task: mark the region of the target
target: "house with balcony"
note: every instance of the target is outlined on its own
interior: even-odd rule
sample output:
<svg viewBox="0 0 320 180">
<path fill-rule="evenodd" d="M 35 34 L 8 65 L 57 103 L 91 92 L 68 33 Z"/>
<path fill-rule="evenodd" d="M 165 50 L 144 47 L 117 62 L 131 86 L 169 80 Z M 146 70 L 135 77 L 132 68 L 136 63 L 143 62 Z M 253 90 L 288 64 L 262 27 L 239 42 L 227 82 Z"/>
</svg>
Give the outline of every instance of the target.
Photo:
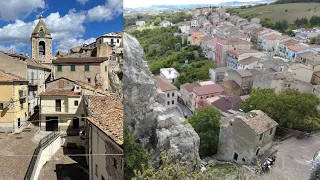
<svg viewBox="0 0 320 180">
<path fill-rule="evenodd" d="M 0 132 L 14 132 L 19 131 L 21 126 L 29 119 L 28 113 L 28 81 L 24 78 L 18 76 L 7 72 L 3 70 L 0 70 L 0 90 L 1 94 L 0 99 Z"/>
<path fill-rule="evenodd" d="M 261 38 L 261 46 L 264 51 L 269 52 L 275 52 L 276 48 L 276 44 L 277 40 L 278 39 L 282 36 L 278 34 L 269 34 L 271 35 L 263 36 Z"/>
<path fill-rule="evenodd" d="M 239 63 L 243 60 L 249 57 L 254 57 L 259 59 L 267 56 L 263 53 L 259 51 L 255 50 L 230 50 L 228 51 L 227 52 L 227 67 L 231 69 L 238 69 Z M 241 66 L 241 69 L 246 69 L 243 67 Z"/>
<path fill-rule="evenodd" d="M 112 33 L 105 34 L 96 38 L 96 45 L 94 46 L 100 46 L 100 45 L 105 43 L 113 47 L 121 47 L 122 41 L 122 33 L 118 33 L 110 32 Z"/>
<path fill-rule="evenodd" d="M 251 48 L 251 44 L 250 42 L 238 39 L 233 39 L 229 40 L 223 40 L 217 41 L 216 45 L 216 49 L 215 58 L 216 62 L 222 65 L 227 65 L 227 51 L 232 50 L 250 50 Z"/>
<path fill-rule="evenodd" d="M 308 66 L 312 68 L 314 72 L 319 72 L 320 70 L 320 55 L 318 53 L 308 52 L 304 52 L 306 53 L 301 53 L 297 55 L 296 62 L 298 62 Z"/>
<path fill-rule="evenodd" d="M 51 76 L 51 69 L 50 69 L 43 65 L 38 61 L 23 54 L 23 53 L 19 54 L 15 54 L 1 53 L 0 51 L 0 67 L 8 72 L 19 76 L 20 77 L 25 78 L 28 82 L 28 117 L 31 117 L 35 112 L 37 113 L 39 109 L 40 101 L 39 94 L 45 91 L 45 83 L 50 80 Z"/>
<path fill-rule="evenodd" d="M 164 77 L 168 82 L 173 83 L 176 81 L 180 74 L 179 73 L 176 69 L 172 68 L 161 68 L 160 71 L 160 76 Z"/>
<path fill-rule="evenodd" d="M 211 69 L 210 67 L 209 72 L 211 81 L 215 82 L 213 83 L 218 83 L 222 81 L 223 81 L 224 77 L 225 77 L 225 73 L 227 72 L 229 68 L 225 67 L 219 67 L 221 68 Z"/>
<path fill-rule="evenodd" d="M 242 69 L 246 70 L 247 69 L 251 69 L 259 67 L 258 64 L 261 59 L 253 56 L 249 56 L 251 57 L 248 57 L 244 59 L 243 59 L 240 61 L 238 63 L 237 69 Z"/>
<path fill-rule="evenodd" d="M 300 44 L 296 44 L 288 47 L 287 52 L 287 56 L 285 58 L 292 62 L 295 62 L 297 55 L 301 53 L 307 52 L 309 51 L 309 47 L 308 45 L 303 43 L 298 43 Z"/>
<path fill-rule="evenodd" d="M 157 89 L 162 93 L 163 93 L 164 101 L 163 107 L 170 109 L 168 108 L 175 108 L 177 105 L 178 89 L 167 80 L 163 77 L 159 76 L 153 76 L 153 78 L 155 81 Z"/>
<path fill-rule="evenodd" d="M 200 86 L 202 86 L 197 82 L 193 82 L 195 83 L 187 83 L 180 86 L 180 97 L 182 100 L 184 104 L 185 105 L 190 109 L 192 104 L 191 99 L 192 101 L 192 93 L 194 88 Z"/>
<path fill-rule="evenodd" d="M 288 47 L 292 46 L 299 43 L 297 40 L 290 38 L 286 39 L 285 37 L 285 39 L 281 41 L 279 40 L 278 50 L 278 54 L 279 56 L 284 58 L 287 57 L 288 53 Z"/>
<path fill-rule="evenodd" d="M 109 88 L 108 72 L 109 66 L 109 62 L 108 57 L 59 57 L 52 61 L 54 78 L 57 79 L 63 77 L 87 83 L 96 86 L 105 90 Z"/>
<path fill-rule="evenodd" d="M 124 158 L 123 154 L 124 145 L 123 124 L 124 120 L 123 111 L 123 106 L 116 95 L 111 94 L 107 96 L 97 96 L 93 95 L 89 96 L 84 96 L 84 104 L 86 120 L 85 130 L 86 129 L 84 137 L 85 140 L 86 154 L 92 154 L 86 157 L 89 168 L 89 180 L 102 180 L 107 179 L 120 180 L 124 180 Z M 94 154 L 110 154 L 105 156 L 92 155 Z"/>
<path fill-rule="evenodd" d="M 191 97 L 191 111 L 195 112 L 197 108 L 198 109 L 204 108 L 204 107 L 206 103 L 206 99 L 213 97 L 215 97 L 221 95 L 223 92 L 223 88 L 218 84 L 212 84 L 208 85 L 203 85 L 195 87 L 193 89 Z"/>
<path fill-rule="evenodd" d="M 249 70 L 245 70 L 239 69 L 237 70 L 231 70 L 227 71 L 227 75 L 225 78 L 225 80 L 232 80 L 236 82 L 240 87 L 240 96 L 249 94 L 251 91 L 251 90 L 253 83 L 254 75 Z"/>
<path fill-rule="evenodd" d="M 247 113 L 241 113 L 226 117 L 222 118 L 220 121 L 220 131 L 218 148 L 217 159 L 225 161 L 234 162 L 238 164 L 245 164 L 249 165 L 255 163 L 257 159 L 267 152 L 267 150 L 271 148 L 277 127 L 278 123 L 272 119 L 260 110 L 253 110 Z M 270 154 L 266 154 L 267 156 Z"/>
</svg>

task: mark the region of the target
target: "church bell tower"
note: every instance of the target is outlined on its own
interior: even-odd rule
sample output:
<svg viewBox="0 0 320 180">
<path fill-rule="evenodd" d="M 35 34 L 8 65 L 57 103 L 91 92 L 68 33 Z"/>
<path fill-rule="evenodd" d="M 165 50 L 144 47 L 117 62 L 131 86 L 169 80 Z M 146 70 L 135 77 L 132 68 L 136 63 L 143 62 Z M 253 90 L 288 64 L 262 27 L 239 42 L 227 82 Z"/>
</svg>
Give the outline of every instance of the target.
<svg viewBox="0 0 320 180">
<path fill-rule="evenodd" d="M 31 35 L 31 40 L 32 58 L 33 58 L 40 61 L 41 63 L 50 64 L 52 63 L 52 39 L 51 35 L 44 22 L 43 17 L 44 16 L 40 15 L 38 24 L 36 26 Z"/>
</svg>

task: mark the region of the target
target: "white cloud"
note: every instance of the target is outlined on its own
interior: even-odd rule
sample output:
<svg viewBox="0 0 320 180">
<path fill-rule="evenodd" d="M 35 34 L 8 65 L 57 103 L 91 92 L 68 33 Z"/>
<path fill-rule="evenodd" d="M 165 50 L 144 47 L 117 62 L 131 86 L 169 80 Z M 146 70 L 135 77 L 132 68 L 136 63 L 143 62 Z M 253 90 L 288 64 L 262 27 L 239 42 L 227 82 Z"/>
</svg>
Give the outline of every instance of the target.
<svg viewBox="0 0 320 180">
<path fill-rule="evenodd" d="M 75 0 L 78 2 L 83 5 L 84 5 L 90 0 Z"/>
<path fill-rule="evenodd" d="M 217 4 L 225 2 L 232 2 L 233 0 L 194 0 L 155 0 L 124 0 L 123 6 L 125 7 L 123 8 L 130 8 L 147 7 L 153 5 L 169 5 L 186 4 Z M 237 0 L 240 1 L 258 1 L 256 0 Z"/>
<path fill-rule="evenodd" d="M 15 45 L 11 45 L 7 47 L 7 46 L 0 45 L 0 51 L 8 52 L 12 52 L 13 49 L 15 51 L 13 52 L 18 52 L 19 54 L 19 49 L 17 49 Z"/>
<path fill-rule="evenodd" d="M 87 15 L 88 21 L 108 21 L 113 19 L 119 15 L 123 12 L 123 1 L 121 0 L 107 0 L 105 5 L 100 5 L 93 8 L 89 10 L 88 11 Z"/>
<path fill-rule="evenodd" d="M 85 44 L 89 44 L 96 41 L 96 38 L 90 37 L 92 38 L 86 39 L 88 40 L 73 38 L 67 38 L 62 40 L 57 43 L 56 42 L 57 48 L 57 49 L 63 51 L 67 52 L 71 47 L 74 47 Z"/>
<path fill-rule="evenodd" d="M 39 9 L 45 8 L 45 4 L 44 0 L 23 0 L 23 4 L 21 1 L 22 0 L 1 0 L 0 3 L 0 20 L 8 21 L 10 20 L 23 19 L 27 17 L 33 12 Z"/>
</svg>

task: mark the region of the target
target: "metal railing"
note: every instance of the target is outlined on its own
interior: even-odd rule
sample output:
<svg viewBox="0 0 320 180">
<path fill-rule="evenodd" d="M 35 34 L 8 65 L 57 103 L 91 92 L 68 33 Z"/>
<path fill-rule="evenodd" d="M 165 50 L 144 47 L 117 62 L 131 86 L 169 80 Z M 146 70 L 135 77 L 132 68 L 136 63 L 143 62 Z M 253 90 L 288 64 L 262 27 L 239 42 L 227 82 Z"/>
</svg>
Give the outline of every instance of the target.
<svg viewBox="0 0 320 180">
<path fill-rule="evenodd" d="M 56 107 L 55 110 L 57 112 L 61 112 L 61 107 Z"/>
<path fill-rule="evenodd" d="M 33 180 L 33 178 L 37 165 L 38 161 L 39 161 L 40 157 L 39 155 L 41 151 L 53 142 L 60 134 L 60 128 L 58 127 L 57 129 L 53 131 L 42 139 L 40 141 L 37 147 L 34 152 L 26 173 L 24 180 Z"/>
</svg>

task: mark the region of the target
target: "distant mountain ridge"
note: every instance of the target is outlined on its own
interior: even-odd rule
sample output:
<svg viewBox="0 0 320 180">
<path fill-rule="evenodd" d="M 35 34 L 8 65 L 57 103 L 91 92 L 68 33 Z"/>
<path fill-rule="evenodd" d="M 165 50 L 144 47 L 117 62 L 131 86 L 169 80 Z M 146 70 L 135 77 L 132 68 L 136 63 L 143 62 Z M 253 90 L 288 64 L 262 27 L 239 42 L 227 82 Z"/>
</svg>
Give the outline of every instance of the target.
<svg viewBox="0 0 320 180">
<path fill-rule="evenodd" d="M 216 4 L 186 4 L 168 5 L 153 5 L 148 7 L 134 8 L 124 8 L 124 12 L 132 12 L 156 11 L 171 10 L 190 9 L 198 8 L 202 7 L 217 6 L 233 6 L 252 5 L 268 3 L 272 3 L 276 1 L 277 0 L 259 0 L 257 1 L 233 1 Z"/>
</svg>

